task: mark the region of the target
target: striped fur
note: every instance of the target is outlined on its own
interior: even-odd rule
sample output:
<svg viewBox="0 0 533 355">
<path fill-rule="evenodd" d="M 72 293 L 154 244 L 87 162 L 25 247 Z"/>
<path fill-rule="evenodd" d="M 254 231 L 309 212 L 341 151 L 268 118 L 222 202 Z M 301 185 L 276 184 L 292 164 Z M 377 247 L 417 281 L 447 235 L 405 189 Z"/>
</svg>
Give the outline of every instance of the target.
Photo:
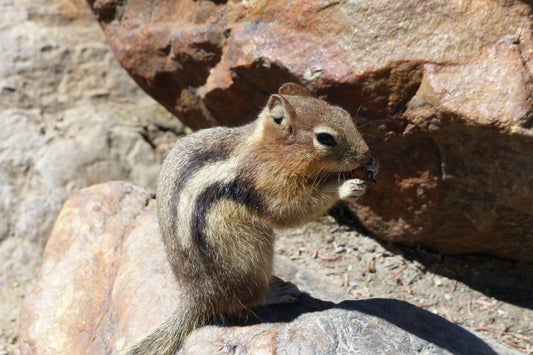
<svg viewBox="0 0 533 355">
<path fill-rule="evenodd" d="M 158 218 L 169 261 L 186 297 L 172 316 L 149 336 L 129 350 L 129 354 L 173 354 L 189 332 L 207 320 L 243 312 L 261 302 L 271 280 L 274 236 L 272 227 L 298 225 L 319 217 L 340 199 L 358 196 L 364 192 L 366 185 L 362 180 L 346 180 L 343 173 L 364 164 L 370 159 L 369 150 L 348 114 L 343 110 L 305 94 L 305 88 L 293 84 L 280 88 L 280 95 L 273 95 L 255 122 L 238 128 L 216 128 L 199 131 L 178 141 L 163 164 L 157 188 Z M 328 133 L 336 144 L 322 145 L 315 136 L 320 133 Z"/>
</svg>

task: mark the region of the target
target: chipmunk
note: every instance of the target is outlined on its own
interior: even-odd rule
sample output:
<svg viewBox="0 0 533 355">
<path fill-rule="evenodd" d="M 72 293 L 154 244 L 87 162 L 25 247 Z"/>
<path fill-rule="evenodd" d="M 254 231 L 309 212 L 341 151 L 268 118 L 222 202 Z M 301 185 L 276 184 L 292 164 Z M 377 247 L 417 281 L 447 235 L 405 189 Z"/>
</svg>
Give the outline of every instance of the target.
<svg viewBox="0 0 533 355">
<path fill-rule="evenodd" d="M 178 141 L 163 164 L 157 185 L 157 206 L 158 220 L 171 267 L 183 291 L 183 298 L 175 312 L 151 334 L 129 350 L 127 354 L 174 354 L 191 331 L 211 320 L 241 313 L 262 303 L 271 283 L 274 239 L 273 227 L 286 227 L 297 226 L 320 217 L 338 201 L 362 196 L 377 170 L 368 147 L 349 114 L 344 110 L 313 97 L 307 89 L 297 84 L 287 83 L 280 88 L 278 94 L 271 95 L 266 106 L 252 123 L 236 128 L 214 128 L 198 131 Z M 368 175 L 364 179 L 354 178 L 357 170 L 364 166 Z"/>
</svg>

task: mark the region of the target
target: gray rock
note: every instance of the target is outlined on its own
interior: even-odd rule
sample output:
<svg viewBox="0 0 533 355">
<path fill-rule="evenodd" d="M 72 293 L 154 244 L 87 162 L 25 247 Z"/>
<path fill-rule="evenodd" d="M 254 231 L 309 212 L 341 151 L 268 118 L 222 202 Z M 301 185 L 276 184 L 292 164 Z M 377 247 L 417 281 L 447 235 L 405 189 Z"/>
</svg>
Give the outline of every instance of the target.
<svg viewBox="0 0 533 355">
<path fill-rule="evenodd" d="M 504 348 L 490 340 L 482 339 L 461 327 L 453 324 L 442 318 L 406 302 L 389 299 L 373 299 L 357 301 L 345 301 L 337 304 L 319 300 L 311 297 L 305 297 L 298 304 L 273 307 L 257 313 L 262 322 L 236 329 L 211 326 L 196 331 L 187 341 L 178 354 L 220 353 L 225 354 L 271 353 L 288 354 L 484 354 L 517 354 L 518 352 Z"/>
<path fill-rule="evenodd" d="M 95 183 L 117 179 L 126 179 L 149 186 L 154 186 L 162 154 L 154 146 L 145 130 L 155 123 L 169 119 L 170 115 L 140 90 L 117 63 L 97 25 L 82 1 L 40 2 L 21 0 L 14 6 L 8 2 L 0 3 L 0 50 L 2 57 L 0 64 L 0 169 L 0 258 L 7 261 L 0 266 L 0 287 L 19 279 L 17 274 L 26 274 L 25 279 L 31 278 L 40 262 L 42 249 L 61 206 L 68 196 L 82 188 Z M 75 14 L 65 11 L 83 5 Z"/>
</svg>

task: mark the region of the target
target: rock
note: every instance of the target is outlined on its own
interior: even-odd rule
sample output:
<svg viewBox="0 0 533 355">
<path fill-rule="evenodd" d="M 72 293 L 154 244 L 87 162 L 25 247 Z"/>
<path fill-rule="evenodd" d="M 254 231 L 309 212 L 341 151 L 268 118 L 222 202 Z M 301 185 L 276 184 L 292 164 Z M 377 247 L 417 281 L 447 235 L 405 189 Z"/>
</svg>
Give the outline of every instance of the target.
<svg viewBox="0 0 533 355">
<path fill-rule="evenodd" d="M 0 354 L 4 349 L 2 344 L 8 344 L 7 352 L 11 354 L 11 333 L 18 318 L 11 315 L 18 314 L 23 295 L 28 291 L 41 263 L 44 245 L 59 211 L 69 195 L 88 185 L 115 179 L 125 179 L 146 185 L 155 186 L 166 135 L 174 142 L 178 128 L 174 121 L 168 121 L 171 115 L 140 89 L 118 64 L 86 3 L 80 0 L 36 1 L 19 0 L 0 2 L 0 112 L 0 261 Z M 159 133 L 157 127 L 164 127 Z"/>
<path fill-rule="evenodd" d="M 6 287 L 12 282 L 32 279 L 41 261 L 42 250 L 57 214 L 68 195 L 88 185 L 103 181 L 124 178 L 135 180 L 154 185 L 156 180 L 159 168 L 159 161 L 151 147 L 134 128 L 108 121 L 105 116 L 94 115 L 94 106 L 81 106 L 64 112 L 64 118 L 59 127 L 49 128 L 42 120 L 42 116 L 37 112 L 30 110 L 4 110 L 0 112 L 0 120 L 3 124 L 3 128 L 0 132 L 0 259 L 5 260 L 0 267 L 0 287 Z"/>
<path fill-rule="evenodd" d="M 135 1 L 88 0 L 104 31 L 117 58 L 139 85 L 187 125 L 195 129 L 217 125 L 237 125 L 251 120 L 282 82 L 299 81 L 322 97 L 364 117 L 356 119 L 381 166 L 378 182 L 358 204 L 352 207 L 366 228 L 382 239 L 411 244 L 420 244 L 447 253 L 480 252 L 533 262 L 533 166 L 532 162 L 533 108 L 532 96 L 533 54 L 531 7 L 526 1 L 491 2 L 479 0 L 466 2 L 432 1 L 374 1 L 370 3 L 328 1 L 289 2 L 161 1 L 156 3 Z"/>
<path fill-rule="evenodd" d="M 503 5 L 481 1 L 468 4 L 444 2 L 402 1 L 380 1 L 369 4 L 310 1 L 304 3 L 270 2 L 162 1 L 155 4 L 131 0 L 119 3 L 109 0 L 87 0 L 101 24 L 119 61 L 140 85 L 189 126 L 196 129 L 216 124 L 236 125 L 252 119 L 266 100 L 268 94 L 276 91 L 281 83 L 292 80 L 305 81 L 308 87 L 352 111 L 383 115 L 410 100 L 420 84 L 423 64 L 428 62 L 450 64 L 464 63 L 477 57 L 482 47 L 507 35 L 529 30 L 527 16 L 531 8 L 519 1 L 510 1 Z"/>
<path fill-rule="evenodd" d="M 118 66 L 103 37 L 93 35 L 96 27 L 87 8 L 74 22 L 57 3 L 22 1 L 14 9 L 7 3 L 1 5 L 3 24 L 10 29 L 0 31 L 0 48 L 5 56 L 0 65 L 0 118 L 2 125 L 0 136 L 0 243 L 9 238 L 20 238 L 43 245 L 59 210 L 68 195 L 86 186 L 99 182 L 122 178 L 153 186 L 157 177 L 160 160 L 144 130 L 148 125 L 145 117 L 150 116 L 151 124 L 157 123 L 160 116 L 158 105 L 142 93 Z M 49 22 L 54 15 L 56 20 Z"/>
<path fill-rule="evenodd" d="M 70 354 L 93 353 L 112 340 L 116 342 L 131 333 L 148 331 L 146 327 L 133 320 L 135 314 L 143 316 L 148 324 L 162 321 L 171 308 L 177 289 L 169 267 L 164 258 L 152 258 L 151 255 L 165 255 L 164 248 L 160 241 L 154 209 L 154 193 L 127 183 L 116 182 L 103 185 L 98 185 L 74 195 L 64 206 L 47 244 L 38 284 L 26 298 L 21 315 L 20 341 L 21 353 L 59 353 Z M 159 289 L 160 296 L 151 297 L 145 298 L 147 294 Z M 147 307 L 151 312 L 142 312 L 138 300 L 143 298 L 142 307 Z M 59 323 L 50 322 L 54 316 Z M 38 333 L 45 338 L 35 338 Z M 121 300 L 129 300 L 124 305 Z M 145 219 L 153 219 L 149 223 Z"/>
<path fill-rule="evenodd" d="M 533 110 L 533 88 L 529 71 L 523 64 L 519 45 L 506 38 L 484 49 L 478 59 L 464 65 L 450 66 L 428 64 L 424 66 L 422 82 L 415 96 L 411 99 L 403 116 L 407 120 L 397 134 L 390 134 L 385 142 L 375 146 L 386 167 L 380 173 L 380 182 L 362 200 L 362 204 L 355 207 L 361 220 L 377 234 L 393 241 L 410 243 L 417 242 L 445 253 L 480 252 L 529 261 L 533 260 L 533 161 L 530 157 L 533 152 Z M 395 161 L 393 156 L 386 154 L 389 149 L 405 157 L 403 161 Z"/>
<path fill-rule="evenodd" d="M 126 182 L 113 182 L 94 186 L 76 193 L 64 205 L 46 246 L 43 266 L 33 291 L 27 296 L 21 312 L 20 327 L 20 354 L 116 354 L 164 320 L 180 300 L 179 287 L 172 274 L 158 230 L 153 192 Z M 193 331 L 179 354 L 219 353 L 223 354 L 266 353 L 346 354 L 357 353 L 421 353 L 444 354 L 459 353 L 512 354 L 513 352 L 489 341 L 482 340 L 466 330 L 424 310 L 404 302 L 387 299 L 377 299 L 334 303 L 305 295 L 295 304 L 261 308 L 257 312 L 257 317 L 245 323 L 225 327 L 212 325 Z M 315 284 L 311 274 L 309 286 Z"/>
</svg>

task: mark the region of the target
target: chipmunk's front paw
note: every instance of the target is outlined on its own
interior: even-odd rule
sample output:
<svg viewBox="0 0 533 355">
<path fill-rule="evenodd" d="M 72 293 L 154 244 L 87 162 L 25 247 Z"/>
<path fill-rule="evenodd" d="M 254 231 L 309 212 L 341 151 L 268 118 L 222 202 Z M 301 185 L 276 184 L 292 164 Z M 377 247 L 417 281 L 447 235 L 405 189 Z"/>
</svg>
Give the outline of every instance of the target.
<svg viewBox="0 0 533 355">
<path fill-rule="evenodd" d="M 368 181 L 356 178 L 357 179 L 353 179 L 347 180 L 340 186 L 339 191 L 339 195 L 341 199 L 356 199 L 365 193 L 367 187 L 369 182 Z"/>
</svg>

